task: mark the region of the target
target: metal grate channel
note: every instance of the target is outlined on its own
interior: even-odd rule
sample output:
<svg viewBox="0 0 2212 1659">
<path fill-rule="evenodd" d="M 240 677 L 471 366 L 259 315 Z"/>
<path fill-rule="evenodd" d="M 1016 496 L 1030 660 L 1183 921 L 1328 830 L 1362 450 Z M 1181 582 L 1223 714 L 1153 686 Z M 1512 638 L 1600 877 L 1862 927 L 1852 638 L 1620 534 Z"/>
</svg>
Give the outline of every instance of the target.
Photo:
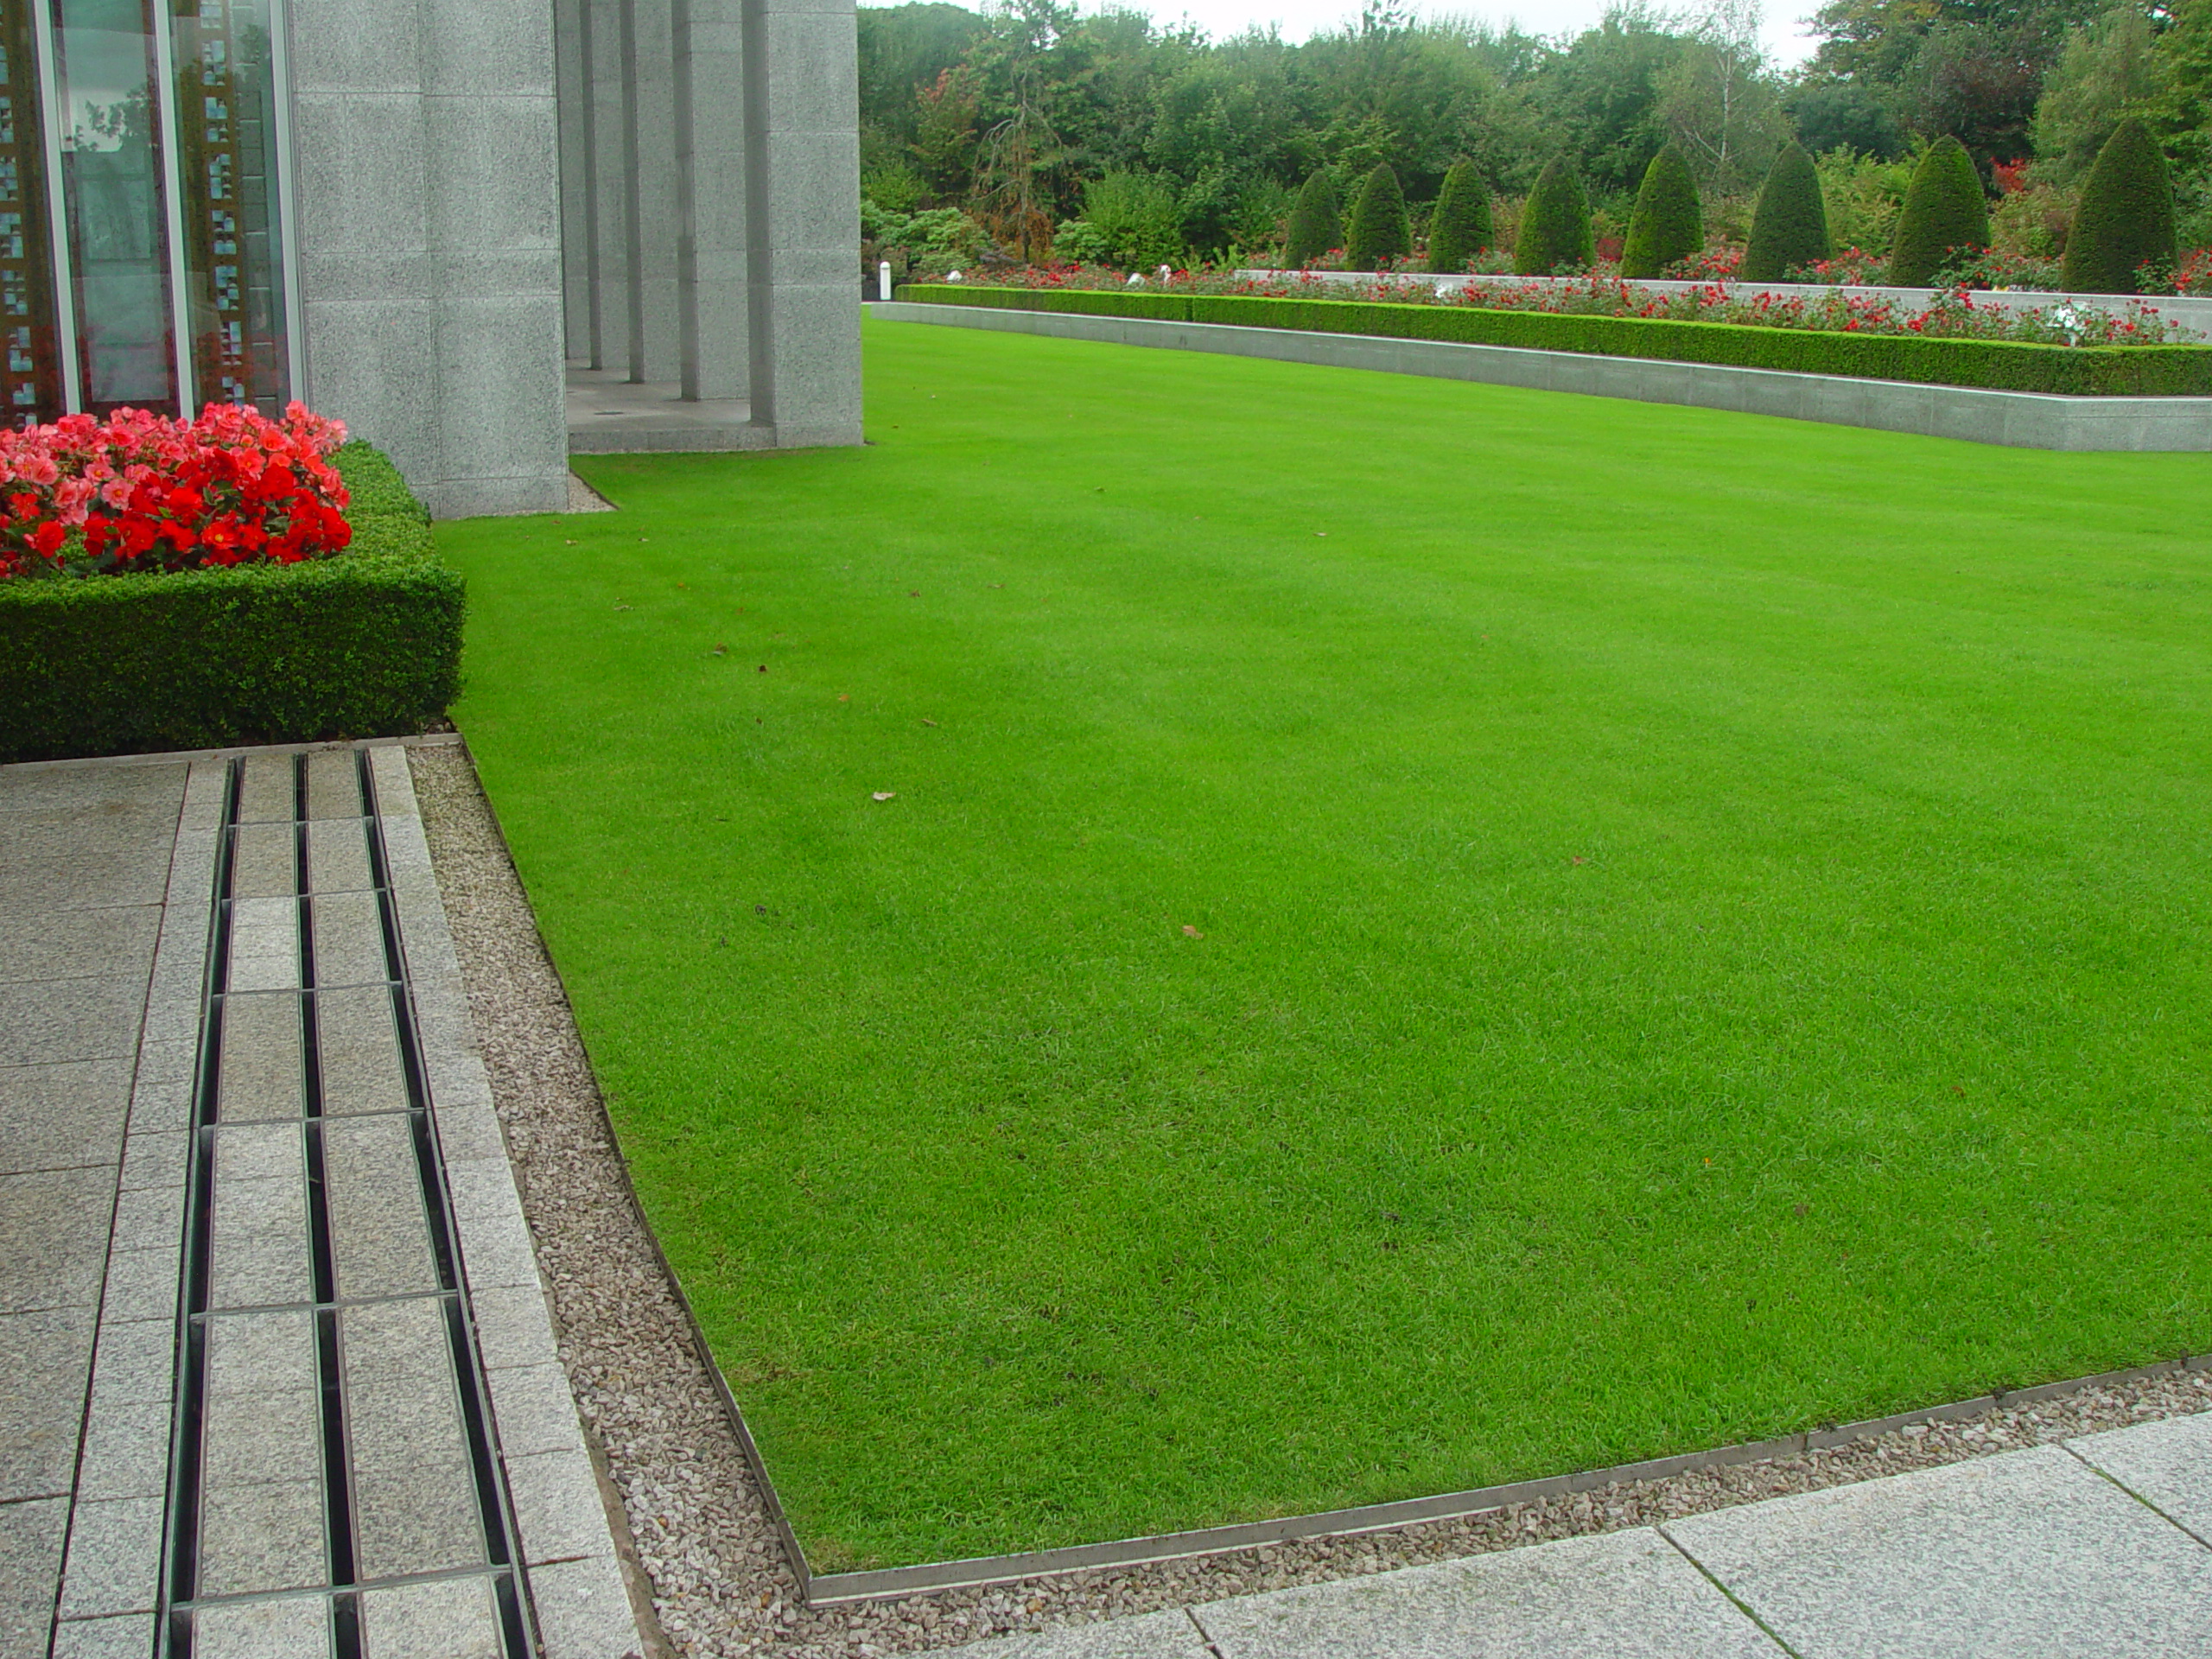
<svg viewBox="0 0 2212 1659">
<path fill-rule="evenodd" d="M 495 1442 L 488 1397 L 460 1268 L 450 1195 L 435 1134 L 372 771 L 365 751 L 349 755 L 360 799 L 359 827 L 373 899 L 384 978 L 346 985 L 356 995 L 380 988 L 389 996 L 407 1130 L 435 1288 L 385 1295 L 344 1295 L 334 1211 L 326 1077 L 310 824 L 343 831 L 347 817 L 313 819 L 310 755 L 291 756 L 292 897 L 296 907 L 297 988 L 300 1072 L 300 1129 L 311 1315 L 321 1480 L 323 1582 L 245 1592 L 206 1585 L 211 1325 L 214 1319 L 292 1310 L 297 1302 L 214 1307 L 218 1250 L 216 1147 L 223 1112 L 226 1014 L 234 995 L 239 860 L 247 761 L 230 761 L 219 836 L 186 1175 L 185 1235 L 177 1334 L 177 1377 L 157 1630 L 157 1652 L 179 1659 L 226 1659 L 232 1643 L 213 1653 L 197 1627 L 203 1611 L 253 1602 L 327 1602 L 333 1659 L 362 1659 L 365 1593 L 445 1580 L 479 1580 L 488 1586 L 505 1659 L 536 1659 L 510 1495 Z M 347 1309 L 435 1302 L 467 1452 L 480 1563 L 364 1577 L 345 1345 Z M 393 1115 L 378 1108 L 344 1120 L 358 1124 Z M 276 830 L 282 818 L 251 827 Z"/>
</svg>

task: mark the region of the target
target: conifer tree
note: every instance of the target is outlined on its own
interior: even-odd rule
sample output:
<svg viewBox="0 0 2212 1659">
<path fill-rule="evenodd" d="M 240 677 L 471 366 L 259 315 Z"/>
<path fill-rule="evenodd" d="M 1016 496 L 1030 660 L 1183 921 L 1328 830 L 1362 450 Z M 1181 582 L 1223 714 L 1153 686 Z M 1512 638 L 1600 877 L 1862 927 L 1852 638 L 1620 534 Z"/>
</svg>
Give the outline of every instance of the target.
<svg viewBox="0 0 2212 1659">
<path fill-rule="evenodd" d="M 1913 174 L 1897 225 L 1888 277 L 1894 286 L 1927 286 L 1956 248 L 1985 249 L 1991 240 L 1986 200 L 1971 157 L 1957 138 L 1946 134 L 1925 152 Z"/>
<path fill-rule="evenodd" d="M 1403 193 L 1394 170 L 1386 163 L 1378 163 L 1366 179 L 1353 210 L 1344 244 L 1348 268 L 1354 270 L 1377 270 L 1410 253 L 1412 243 L 1410 223 Z"/>
<path fill-rule="evenodd" d="M 2143 268 L 2148 264 L 2157 276 L 2171 276 L 2179 256 L 2174 197 L 2170 169 L 2163 151 L 2140 118 L 2124 119 L 2101 151 L 2085 181 L 2065 250 L 2062 281 L 2067 290 L 2126 295 L 2141 291 Z"/>
<path fill-rule="evenodd" d="M 1563 266 L 1586 270 L 1594 259 L 1594 242 L 1589 207 L 1582 182 L 1563 157 L 1555 157 L 1543 170 L 1525 204 L 1516 237 L 1516 271 L 1522 275 L 1547 275 Z"/>
<path fill-rule="evenodd" d="M 1332 175 L 1326 168 L 1316 168 L 1302 188 L 1289 219 L 1286 258 L 1292 269 L 1304 269 L 1344 245 L 1344 234 L 1338 200 Z"/>
<path fill-rule="evenodd" d="M 1831 245 L 1819 176 L 1810 154 L 1794 142 L 1779 152 L 1764 182 L 1756 204 L 1747 247 L 1738 272 L 1742 280 L 1763 283 L 1781 282 L 1793 267 L 1813 264 L 1829 257 Z"/>
<path fill-rule="evenodd" d="M 1662 276 L 1669 266 L 1702 250 L 1705 242 L 1700 204 L 1694 180 L 1679 150 L 1671 143 L 1662 147 L 1647 168 L 1632 211 L 1619 267 L 1623 278 L 1646 279 Z"/>
<path fill-rule="evenodd" d="M 1447 171 L 1432 214 L 1428 242 L 1428 270 L 1436 275 L 1463 273 L 1470 257 L 1492 245 L 1494 237 L 1489 188 L 1471 162 L 1462 160 Z"/>
</svg>

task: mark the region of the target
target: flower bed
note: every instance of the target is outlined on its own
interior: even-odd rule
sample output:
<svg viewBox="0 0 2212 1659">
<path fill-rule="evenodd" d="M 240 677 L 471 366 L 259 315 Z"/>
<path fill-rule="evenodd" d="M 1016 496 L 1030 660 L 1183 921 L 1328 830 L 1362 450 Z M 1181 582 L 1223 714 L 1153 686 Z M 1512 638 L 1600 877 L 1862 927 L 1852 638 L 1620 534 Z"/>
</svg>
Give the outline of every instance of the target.
<svg viewBox="0 0 2212 1659">
<path fill-rule="evenodd" d="M 13 574 L 0 579 L 0 762 L 409 733 L 442 715 L 458 690 L 464 598 L 461 578 L 432 556 L 427 518 L 386 458 L 363 442 L 332 448 L 343 429 L 304 416 L 283 423 L 232 423 L 226 411 L 217 425 L 144 418 L 0 436 L 8 482 L 0 487 L 0 556 Z"/>
<path fill-rule="evenodd" d="M 346 489 L 327 458 L 345 440 L 345 428 L 294 403 L 278 423 L 250 406 L 211 404 L 198 419 L 175 419 L 127 408 L 104 423 L 86 414 L 0 432 L 0 579 L 224 568 L 254 563 L 293 563 L 339 552 L 350 542 Z"/>
<path fill-rule="evenodd" d="M 1821 327 L 1785 305 L 1755 306 L 1757 321 L 1692 321 L 1656 313 L 1518 309 L 1469 300 L 1418 302 L 1405 295 L 1374 301 L 1292 297 L 1200 289 L 1103 291 L 1062 284 L 1025 288 L 964 284 L 910 285 L 899 289 L 899 298 L 923 302 L 1126 316 L 1487 345 L 2007 391 L 2095 396 L 2212 396 L 2212 346 L 2163 344 L 2143 330 L 2113 342 L 2068 344 L 1953 334 L 1935 326 L 1888 332 L 1866 322 Z"/>
</svg>

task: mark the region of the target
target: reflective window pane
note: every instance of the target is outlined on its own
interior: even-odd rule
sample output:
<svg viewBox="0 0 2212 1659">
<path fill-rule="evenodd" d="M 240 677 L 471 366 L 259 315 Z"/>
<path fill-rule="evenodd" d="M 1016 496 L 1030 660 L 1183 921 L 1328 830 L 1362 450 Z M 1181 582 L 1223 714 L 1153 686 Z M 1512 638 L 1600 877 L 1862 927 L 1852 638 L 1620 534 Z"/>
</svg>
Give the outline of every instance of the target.
<svg viewBox="0 0 2212 1659">
<path fill-rule="evenodd" d="M 46 159 L 31 0 L 0 0 L 0 423 L 13 425 L 55 418 L 64 411 L 53 278 L 50 211 L 45 188 Z"/>
<path fill-rule="evenodd" d="M 251 402 L 270 415 L 279 414 L 288 394 L 286 352 L 270 0 L 173 0 L 185 252 L 196 408 L 211 402 Z"/>
<path fill-rule="evenodd" d="M 154 91 L 157 79 L 149 0 L 54 0 L 66 204 L 86 408 L 102 416 L 124 405 L 176 412 L 175 345 L 168 285 L 162 157 Z"/>
</svg>

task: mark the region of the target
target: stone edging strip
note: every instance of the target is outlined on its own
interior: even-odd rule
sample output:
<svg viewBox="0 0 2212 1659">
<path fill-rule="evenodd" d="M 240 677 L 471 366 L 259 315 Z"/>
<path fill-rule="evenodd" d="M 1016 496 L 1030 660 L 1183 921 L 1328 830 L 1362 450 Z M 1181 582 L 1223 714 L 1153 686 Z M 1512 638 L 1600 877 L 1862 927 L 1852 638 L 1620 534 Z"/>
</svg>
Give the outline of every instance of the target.
<svg viewBox="0 0 2212 1659">
<path fill-rule="evenodd" d="M 373 747 L 370 756 L 432 1115 L 447 1179 L 480 1358 L 490 1392 L 500 1460 L 504 1464 L 544 1659 L 608 1659 L 644 1650 L 601 1490 L 558 1355 L 537 1261 L 470 1019 L 466 992 L 430 861 L 404 744 Z"/>
<path fill-rule="evenodd" d="M 2069 451 L 2212 451 L 2212 397 L 2094 397 L 1963 388 L 1713 365 L 1308 331 L 893 302 L 868 308 L 879 319 L 1152 347 L 1214 353 L 1726 410 L 2007 446 Z"/>
<path fill-rule="evenodd" d="M 1272 1520 L 1028 1553 L 896 1568 L 817 1575 L 810 1572 L 718 1369 L 709 1363 L 791 1553 L 810 1605 L 830 1605 L 935 1590 L 981 1587 L 1100 1568 L 1130 1567 L 1223 1554 L 1290 1540 L 1352 1536 L 1421 1522 L 1468 1518 L 1519 1503 L 1840 1446 L 1914 1426 L 1971 1418 L 1992 1410 L 2032 1405 L 2088 1389 L 2189 1372 L 2212 1371 L 2212 1354 L 2196 1356 L 1992 1395 L 1916 1411 L 1700 1452 L 1452 1493 Z M 694 1338 L 704 1346 L 694 1320 Z"/>
</svg>

